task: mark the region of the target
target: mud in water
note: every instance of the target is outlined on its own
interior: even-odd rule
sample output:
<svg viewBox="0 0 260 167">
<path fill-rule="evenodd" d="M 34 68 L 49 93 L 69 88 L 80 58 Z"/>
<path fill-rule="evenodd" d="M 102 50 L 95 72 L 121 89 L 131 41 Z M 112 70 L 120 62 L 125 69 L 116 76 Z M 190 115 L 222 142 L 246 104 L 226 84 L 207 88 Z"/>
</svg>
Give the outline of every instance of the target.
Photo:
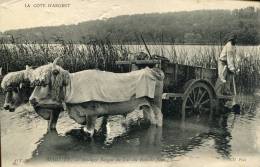
<svg viewBox="0 0 260 167">
<path fill-rule="evenodd" d="M 231 113 L 224 114 L 210 122 L 187 122 L 184 124 L 178 120 L 171 118 L 164 118 L 164 123 L 162 128 L 151 126 L 146 126 L 136 123 L 136 127 L 127 127 L 133 122 L 142 118 L 142 113 L 136 112 L 129 116 L 115 116 L 108 119 L 107 129 L 107 133 L 101 136 L 97 136 L 91 141 L 85 136 L 80 126 L 71 119 L 63 112 L 60 116 L 57 127 L 57 132 L 47 133 L 47 122 L 37 115 L 28 104 L 21 107 L 15 112 L 11 113 L 1 110 L 1 140 L 2 162 L 3 166 L 31 165 L 40 164 L 50 165 L 64 163 L 67 165 L 89 161 L 109 161 L 116 160 L 121 161 L 139 160 L 143 162 L 158 161 L 162 161 L 170 166 L 186 166 L 192 164 L 199 166 L 207 164 L 214 166 L 226 165 L 231 166 L 255 166 L 260 165 L 260 91 L 254 96 L 250 98 L 256 102 L 248 107 L 243 107 L 240 115 L 235 115 Z M 4 97 L 1 96 L 1 103 Z"/>
</svg>

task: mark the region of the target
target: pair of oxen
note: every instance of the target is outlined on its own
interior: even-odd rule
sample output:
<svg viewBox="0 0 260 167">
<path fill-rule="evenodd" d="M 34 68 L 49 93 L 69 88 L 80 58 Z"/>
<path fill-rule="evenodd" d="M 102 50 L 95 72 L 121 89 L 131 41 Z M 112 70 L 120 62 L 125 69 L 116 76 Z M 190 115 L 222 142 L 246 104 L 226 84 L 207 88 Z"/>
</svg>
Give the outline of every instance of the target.
<svg viewBox="0 0 260 167">
<path fill-rule="evenodd" d="M 46 120 L 48 120 L 48 131 L 56 130 L 56 125 L 60 112 L 67 110 L 70 117 L 78 123 L 84 125 L 84 129 L 91 137 L 94 133 L 95 123 L 97 118 L 103 116 L 116 115 L 121 114 L 125 115 L 137 109 L 144 113 L 144 118 L 152 124 L 159 126 L 162 126 L 162 115 L 161 111 L 162 101 L 161 97 L 163 88 L 163 83 L 164 73 L 159 69 L 153 69 L 153 71 L 156 75 L 156 83 L 155 87 L 154 98 L 144 97 L 137 97 L 133 96 L 130 100 L 110 103 L 109 102 L 95 101 L 89 101 L 81 103 L 70 103 L 63 99 L 66 95 L 66 87 L 70 81 L 70 73 L 57 65 L 58 58 L 56 58 L 53 63 L 41 66 L 35 69 L 33 69 L 27 66 L 25 70 L 10 73 L 5 76 L 1 84 L 2 87 L 5 91 L 5 98 L 4 109 L 13 112 L 19 106 L 28 102 L 29 101 L 36 113 Z"/>
</svg>

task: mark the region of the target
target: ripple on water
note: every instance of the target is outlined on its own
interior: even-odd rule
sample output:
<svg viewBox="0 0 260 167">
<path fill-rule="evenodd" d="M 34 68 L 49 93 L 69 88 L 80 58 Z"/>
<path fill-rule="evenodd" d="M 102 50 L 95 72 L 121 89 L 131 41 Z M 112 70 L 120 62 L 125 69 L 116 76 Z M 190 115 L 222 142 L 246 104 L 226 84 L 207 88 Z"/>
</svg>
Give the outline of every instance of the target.
<svg viewBox="0 0 260 167">
<path fill-rule="evenodd" d="M 62 161 L 65 157 L 72 161 L 96 159 L 104 157 L 111 159 L 115 158 L 144 159 L 157 159 L 178 161 L 184 158 L 196 158 L 201 159 L 205 158 L 222 159 L 229 159 L 232 157 L 241 156 L 250 158 L 250 155 L 259 155 L 260 145 L 260 107 L 259 103 L 254 110 L 247 111 L 243 111 L 241 115 L 235 115 L 231 113 L 222 116 L 210 123 L 206 123 L 186 122 L 185 126 L 178 120 L 168 118 L 164 118 L 164 124 L 162 128 L 150 127 L 140 127 L 129 132 L 129 124 L 134 123 L 143 118 L 142 112 L 135 112 L 125 116 L 113 116 L 108 119 L 107 130 L 106 136 L 107 140 L 97 136 L 94 142 L 87 141 L 78 124 L 68 117 L 67 113 L 62 113 L 58 122 L 57 127 L 58 134 L 46 134 L 47 122 L 32 112 L 23 110 L 13 113 L 1 113 L 1 132 L 6 131 L 1 137 L 4 148 L 3 154 L 8 154 L 10 158 L 16 158 L 29 159 L 30 161 L 47 160 L 51 157 L 58 161 L 60 155 Z M 19 145 L 15 155 L 12 151 L 16 145 Z M 16 139 L 26 139 L 27 140 L 18 140 Z M 99 124 L 103 121 L 99 120 Z"/>
</svg>

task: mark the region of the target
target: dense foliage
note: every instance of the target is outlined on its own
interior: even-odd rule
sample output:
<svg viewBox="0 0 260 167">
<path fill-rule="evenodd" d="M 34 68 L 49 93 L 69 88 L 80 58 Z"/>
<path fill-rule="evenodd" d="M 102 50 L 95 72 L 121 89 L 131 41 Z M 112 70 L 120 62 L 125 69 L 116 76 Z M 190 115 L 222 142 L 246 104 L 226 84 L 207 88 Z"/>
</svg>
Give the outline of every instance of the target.
<svg viewBox="0 0 260 167">
<path fill-rule="evenodd" d="M 216 43 L 221 44 L 224 40 L 224 36 L 234 30 L 238 35 L 238 44 L 260 44 L 260 8 L 248 7 L 243 9 L 237 9 L 232 11 L 228 10 L 202 10 L 186 12 L 162 13 L 127 15 L 117 17 L 104 20 L 99 20 L 84 22 L 74 25 L 64 25 L 52 27 L 43 27 L 6 31 L 2 35 L 7 36 L 12 40 L 23 42 L 28 41 L 32 41 L 43 42 L 48 41 L 52 43 L 62 40 L 77 42 L 87 42 L 98 39 L 108 39 L 113 43 L 141 43 L 140 35 L 142 35 L 146 42 L 153 44 L 172 43 L 199 43 L 203 44 Z"/>
</svg>

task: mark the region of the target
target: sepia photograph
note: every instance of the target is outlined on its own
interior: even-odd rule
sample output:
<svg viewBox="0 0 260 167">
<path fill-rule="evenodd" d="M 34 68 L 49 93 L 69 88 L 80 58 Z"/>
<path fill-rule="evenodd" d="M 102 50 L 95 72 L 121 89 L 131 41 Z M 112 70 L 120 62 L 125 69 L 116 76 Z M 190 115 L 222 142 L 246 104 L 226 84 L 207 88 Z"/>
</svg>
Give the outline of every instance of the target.
<svg viewBox="0 0 260 167">
<path fill-rule="evenodd" d="M 1 167 L 25 167 L 29 166 L 52 167 L 122 167 L 255 167 L 260 167 L 260 2 L 239 0 L 25 0 L 0 0 L 0 152 Z"/>
</svg>

